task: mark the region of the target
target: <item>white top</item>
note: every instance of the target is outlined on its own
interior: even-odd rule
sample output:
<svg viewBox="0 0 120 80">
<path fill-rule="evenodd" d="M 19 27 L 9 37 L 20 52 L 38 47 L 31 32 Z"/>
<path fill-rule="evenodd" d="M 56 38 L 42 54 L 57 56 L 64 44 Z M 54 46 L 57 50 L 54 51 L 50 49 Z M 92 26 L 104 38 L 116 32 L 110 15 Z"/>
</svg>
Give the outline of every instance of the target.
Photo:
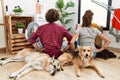
<svg viewBox="0 0 120 80">
<path fill-rule="evenodd" d="M 93 50 L 97 49 L 95 47 L 95 43 L 94 45 L 96 36 L 101 34 L 101 33 L 97 28 L 89 27 L 79 27 L 76 31 L 75 33 L 79 34 L 79 39 L 78 39 L 80 43 L 80 46 L 92 46 L 93 48 Z"/>
</svg>

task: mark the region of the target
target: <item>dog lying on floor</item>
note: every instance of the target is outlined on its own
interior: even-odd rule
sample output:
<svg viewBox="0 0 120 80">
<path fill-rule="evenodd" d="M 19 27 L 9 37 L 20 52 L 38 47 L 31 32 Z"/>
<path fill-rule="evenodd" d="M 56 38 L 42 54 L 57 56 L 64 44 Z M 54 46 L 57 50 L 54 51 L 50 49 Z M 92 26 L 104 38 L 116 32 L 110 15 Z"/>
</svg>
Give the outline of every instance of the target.
<svg viewBox="0 0 120 80">
<path fill-rule="evenodd" d="M 81 46 L 83 47 L 79 46 L 78 49 L 79 50 L 77 54 L 76 52 L 74 53 L 66 52 L 61 55 L 58 59 L 62 65 L 63 66 L 67 63 L 68 63 L 72 62 L 74 66 L 76 76 L 79 77 L 81 74 L 80 69 L 83 67 L 90 67 L 94 69 L 98 74 L 98 75 L 103 78 L 105 77 L 101 74 L 103 73 L 100 73 L 100 72 L 94 63 L 93 55 L 92 48 L 93 47 L 87 46 Z"/>
<path fill-rule="evenodd" d="M 44 53 L 35 51 L 31 48 L 26 48 L 22 50 L 18 53 L 18 54 L 13 57 L 11 57 L 5 60 L 1 60 L 0 63 L 2 65 L 4 65 L 10 62 L 23 61 L 27 62 L 26 63 L 21 69 L 15 72 L 10 75 L 10 78 L 14 78 L 14 80 L 17 80 L 18 79 L 25 74 L 26 74 L 34 69 L 39 70 L 44 70 L 50 72 L 51 75 L 54 75 L 56 72 L 57 71 L 63 70 L 58 60 L 55 59 L 50 57 L 49 55 Z"/>
</svg>

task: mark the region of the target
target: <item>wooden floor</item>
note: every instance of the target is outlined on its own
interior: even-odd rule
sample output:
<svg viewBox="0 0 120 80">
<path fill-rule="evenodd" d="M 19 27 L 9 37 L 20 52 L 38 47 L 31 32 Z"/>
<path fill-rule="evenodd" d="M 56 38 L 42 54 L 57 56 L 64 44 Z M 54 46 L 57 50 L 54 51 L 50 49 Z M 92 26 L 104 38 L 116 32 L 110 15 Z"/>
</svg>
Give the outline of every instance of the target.
<svg viewBox="0 0 120 80">
<path fill-rule="evenodd" d="M 120 59 L 116 58 L 114 58 L 106 60 L 101 59 L 97 58 L 96 57 L 95 62 L 100 71 L 104 74 L 105 78 L 103 79 L 98 76 L 95 71 L 89 68 L 83 68 L 81 71 L 82 75 L 81 73 L 81 77 L 77 78 L 79 77 L 76 77 L 74 71 L 73 66 L 68 66 L 64 67 L 64 71 L 58 72 L 57 72 L 55 76 L 51 76 L 48 72 L 42 71 L 32 71 L 29 73 L 25 75 L 21 78 L 18 80 L 120 80 Z M 0 80 L 12 80 L 14 79 L 9 79 L 9 75 L 13 72 L 16 71 L 22 67 L 25 63 L 23 62 L 16 62 L 12 63 L 9 63 L 3 66 L 0 66 Z M 0 53 L 0 58 L 6 56 L 12 56 L 5 53 Z M 115 53 L 118 54 L 116 55 L 120 56 L 120 52 L 119 51 Z"/>
</svg>

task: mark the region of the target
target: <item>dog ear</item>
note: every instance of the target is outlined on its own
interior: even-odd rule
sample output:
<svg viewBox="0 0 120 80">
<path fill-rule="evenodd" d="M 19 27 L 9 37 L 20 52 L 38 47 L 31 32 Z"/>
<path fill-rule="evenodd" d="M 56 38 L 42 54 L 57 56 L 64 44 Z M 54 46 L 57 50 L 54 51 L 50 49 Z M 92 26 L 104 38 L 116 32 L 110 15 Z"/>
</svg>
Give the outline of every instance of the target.
<svg viewBox="0 0 120 80">
<path fill-rule="evenodd" d="M 53 56 L 52 58 L 53 62 L 55 60 L 55 56 Z"/>
<path fill-rule="evenodd" d="M 83 47 L 82 46 L 78 46 L 79 56 L 82 56 L 83 55 L 82 52 Z"/>
<path fill-rule="evenodd" d="M 54 55 L 49 62 L 51 65 L 55 60 Z"/>
<path fill-rule="evenodd" d="M 93 58 L 93 49 L 91 45 L 90 48 L 90 58 Z"/>
<path fill-rule="evenodd" d="M 80 52 L 82 47 L 80 45 L 79 47 L 78 45 L 78 49 Z"/>
</svg>

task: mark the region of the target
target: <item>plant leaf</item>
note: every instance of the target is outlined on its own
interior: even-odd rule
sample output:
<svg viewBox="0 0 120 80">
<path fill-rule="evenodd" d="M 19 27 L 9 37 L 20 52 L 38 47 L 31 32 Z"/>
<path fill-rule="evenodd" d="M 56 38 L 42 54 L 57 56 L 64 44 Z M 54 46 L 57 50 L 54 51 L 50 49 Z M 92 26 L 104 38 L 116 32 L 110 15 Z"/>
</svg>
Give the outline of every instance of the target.
<svg viewBox="0 0 120 80">
<path fill-rule="evenodd" d="M 66 30 L 70 31 L 72 28 L 73 27 L 70 27 Z"/>
<path fill-rule="evenodd" d="M 15 12 L 23 12 L 22 8 L 19 6 L 15 6 L 13 10 Z"/>
<path fill-rule="evenodd" d="M 75 6 L 74 2 L 71 1 L 67 3 L 65 7 L 65 10 L 69 8 L 70 7 L 74 7 Z"/>
<path fill-rule="evenodd" d="M 56 7 L 59 8 L 59 9 L 64 7 L 64 1 L 62 0 L 58 0 L 56 3 Z"/>
<path fill-rule="evenodd" d="M 69 7 L 74 7 L 75 6 L 74 2 L 70 1 L 65 4 L 64 1 L 65 0 L 57 0 L 56 4 L 56 8 L 57 8 L 61 15 L 61 17 L 59 21 L 62 23 L 60 24 L 62 24 L 66 27 L 68 23 L 69 23 L 73 20 L 72 19 L 68 19 L 69 15 L 76 14 L 73 12 L 69 12 L 65 9 L 71 8 Z M 69 30 L 72 28 L 68 29 Z"/>
<path fill-rule="evenodd" d="M 66 19 L 64 22 L 64 24 L 67 24 L 71 22 L 72 21 L 74 20 L 70 19 Z"/>
<path fill-rule="evenodd" d="M 65 11 L 63 12 L 62 13 L 63 18 L 68 17 L 69 15 L 76 14 L 74 12 L 70 12 L 70 13 Z"/>
</svg>

